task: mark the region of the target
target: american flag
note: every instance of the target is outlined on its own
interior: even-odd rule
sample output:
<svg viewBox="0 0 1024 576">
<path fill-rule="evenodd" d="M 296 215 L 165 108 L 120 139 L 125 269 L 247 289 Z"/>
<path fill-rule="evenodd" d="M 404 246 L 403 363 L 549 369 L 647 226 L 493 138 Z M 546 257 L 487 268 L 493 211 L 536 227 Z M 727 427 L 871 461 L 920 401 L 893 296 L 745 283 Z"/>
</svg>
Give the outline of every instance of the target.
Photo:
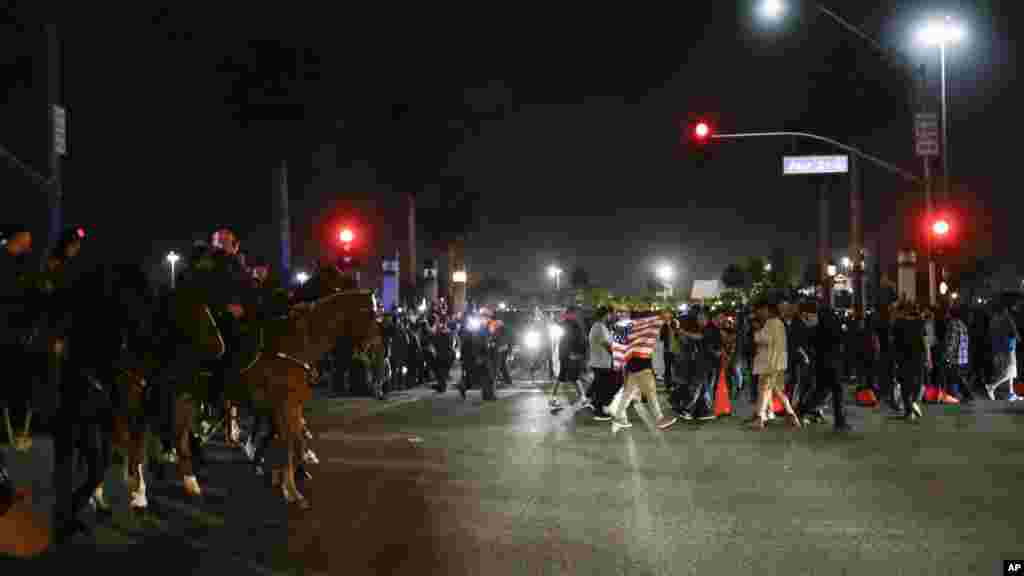
<svg viewBox="0 0 1024 576">
<path fill-rule="evenodd" d="M 622 321 L 615 324 L 612 335 L 613 369 L 622 369 L 631 358 L 652 358 L 661 328 L 665 320 L 658 316 L 647 317 Z"/>
</svg>

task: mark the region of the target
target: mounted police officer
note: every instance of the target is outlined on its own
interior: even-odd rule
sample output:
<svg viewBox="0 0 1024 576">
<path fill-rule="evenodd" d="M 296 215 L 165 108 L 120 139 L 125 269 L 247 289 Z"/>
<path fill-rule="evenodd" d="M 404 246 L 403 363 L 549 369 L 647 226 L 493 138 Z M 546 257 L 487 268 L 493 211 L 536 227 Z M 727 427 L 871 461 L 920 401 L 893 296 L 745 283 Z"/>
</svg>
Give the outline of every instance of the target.
<svg viewBox="0 0 1024 576">
<path fill-rule="evenodd" d="M 244 366 L 243 319 L 251 319 L 255 305 L 252 299 L 254 295 L 250 278 L 240 256 L 240 243 L 234 232 L 226 227 L 221 227 L 213 233 L 211 240 L 212 256 L 215 265 L 210 287 L 211 291 L 209 304 L 228 350 L 218 364 L 211 386 L 209 398 L 211 407 L 223 407 L 227 421 L 226 436 L 230 444 L 239 445 L 237 409 L 227 401 L 227 395 L 239 385 L 241 370 Z M 251 310 L 247 318 L 246 306 Z"/>
<path fill-rule="evenodd" d="M 0 232 L 0 359 L 13 378 L 0 387 L 0 407 L 3 411 L 5 420 L 10 421 L 11 416 L 20 415 L 28 405 L 30 398 L 29 380 L 30 376 L 28 364 L 24 361 L 27 342 L 30 337 L 31 324 L 26 313 L 29 305 L 27 291 L 28 260 L 32 245 L 32 233 L 23 226 L 6 228 Z M 8 475 L 4 460 L 4 453 L 0 451 L 0 500 L 13 497 L 14 487 Z M 5 434 L 10 431 L 5 429 L 0 434 Z M 14 417 L 13 422 L 21 420 Z M 12 445 L 15 439 L 10 438 Z"/>
</svg>

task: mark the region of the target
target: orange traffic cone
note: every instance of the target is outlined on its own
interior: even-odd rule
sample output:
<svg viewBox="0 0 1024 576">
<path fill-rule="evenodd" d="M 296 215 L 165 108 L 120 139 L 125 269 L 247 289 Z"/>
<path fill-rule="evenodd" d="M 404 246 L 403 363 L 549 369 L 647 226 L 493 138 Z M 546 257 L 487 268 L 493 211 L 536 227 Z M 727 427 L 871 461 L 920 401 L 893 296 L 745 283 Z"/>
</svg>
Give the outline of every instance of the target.
<svg viewBox="0 0 1024 576">
<path fill-rule="evenodd" d="M 715 392 L 714 409 L 714 414 L 718 417 L 731 415 L 731 404 L 724 363 L 723 363 Z"/>
<path fill-rule="evenodd" d="M 40 516 L 31 510 L 30 490 L 19 489 L 5 511 L 0 514 L 0 555 L 25 558 L 35 556 L 46 550 L 50 542 L 50 530 L 47 517 Z"/>
<path fill-rule="evenodd" d="M 940 391 L 940 402 L 943 404 L 958 404 L 960 403 L 959 399 L 946 393 L 945 391 Z"/>
<path fill-rule="evenodd" d="M 874 392 L 871 388 L 863 388 L 856 392 L 856 401 L 858 405 L 865 407 L 878 407 L 880 404 Z"/>
</svg>

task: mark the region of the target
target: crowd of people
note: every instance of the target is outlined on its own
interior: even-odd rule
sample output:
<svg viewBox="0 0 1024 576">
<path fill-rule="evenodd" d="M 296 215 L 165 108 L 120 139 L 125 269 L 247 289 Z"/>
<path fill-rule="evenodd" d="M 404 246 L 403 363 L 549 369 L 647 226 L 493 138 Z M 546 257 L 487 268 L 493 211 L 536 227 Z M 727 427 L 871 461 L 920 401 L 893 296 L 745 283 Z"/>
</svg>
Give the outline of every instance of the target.
<svg viewBox="0 0 1024 576">
<path fill-rule="evenodd" d="M 830 399 L 836 431 L 851 430 L 845 407 L 847 384 L 856 383 L 856 398 L 870 404 L 879 400 L 912 422 L 922 417 L 926 387 L 932 400 L 969 404 L 979 390 L 992 400 L 1005 383 L 1010 403 L 1020 399 L 1013 388 L 1017 380 L 1017 323 L 1008 302 L 997 302 L 991 309 L 927 308 L 901 300 L 861 320 L 845 312 L 788 294 L 764 297 L 749 308 L 712 314 L 697 306 L 682 314 L 641 309 L 599 309 L 590 320 L 589 337 L 581 336 L 577 311 L 570 309 L 563 319 L 559 381 L 575 383 L 577 407 L 593 409 L 595 421 L 611 421 L 614 430 L 631 427 L 625 411 L 634 399 L 648 405 L 660 429 L 671 427 L 678 419 L 705 421 L 716 419 L 715 400 L 719 381 L 724 375 L 730 406 L 746 388 L 755 412 L 748 423 L 757 430 L 781 413 L 795 427 L 826 421 L 825 409 Z M 671 415 L 664 414 L 655 390 L 660 376 L 666 384 Z M 550 405 L 559 405 L 557 384 Z M 656 375 L 655 364 L 664 368 Z"/>
</svg>

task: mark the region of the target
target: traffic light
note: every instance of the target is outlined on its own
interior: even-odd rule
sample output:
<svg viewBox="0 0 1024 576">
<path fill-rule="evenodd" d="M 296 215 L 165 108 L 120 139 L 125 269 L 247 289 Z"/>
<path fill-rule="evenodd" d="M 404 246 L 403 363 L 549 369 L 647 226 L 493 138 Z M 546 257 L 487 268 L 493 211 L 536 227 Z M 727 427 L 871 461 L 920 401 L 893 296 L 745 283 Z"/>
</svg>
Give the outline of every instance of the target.
<svg viewBox="0 0 1024 576">
<path fill-rule="evenodd" d="M 945 238 L 949 233 L 951 229 L 950 224 L 947 219 L 937 219 L 932 225 L 932 231 L 934 235 L 938 238 Z"/>
<path fill-rule="evenodd" d="M 700 145 L 707 143 L 711 138 L 712 132 L 710 124 L 703 120 L 699 120 L 693 127 L 693 137 L 696 143 Z"/>
<path fill-rule="evenodd" d="M 355 234 L 350 228 L 346 227 L 341 230 L 339 234 L 339 238 L 342 243 L 344 249 L 348 251 L 351 245 L 355 238 Z"/>
</svg>

